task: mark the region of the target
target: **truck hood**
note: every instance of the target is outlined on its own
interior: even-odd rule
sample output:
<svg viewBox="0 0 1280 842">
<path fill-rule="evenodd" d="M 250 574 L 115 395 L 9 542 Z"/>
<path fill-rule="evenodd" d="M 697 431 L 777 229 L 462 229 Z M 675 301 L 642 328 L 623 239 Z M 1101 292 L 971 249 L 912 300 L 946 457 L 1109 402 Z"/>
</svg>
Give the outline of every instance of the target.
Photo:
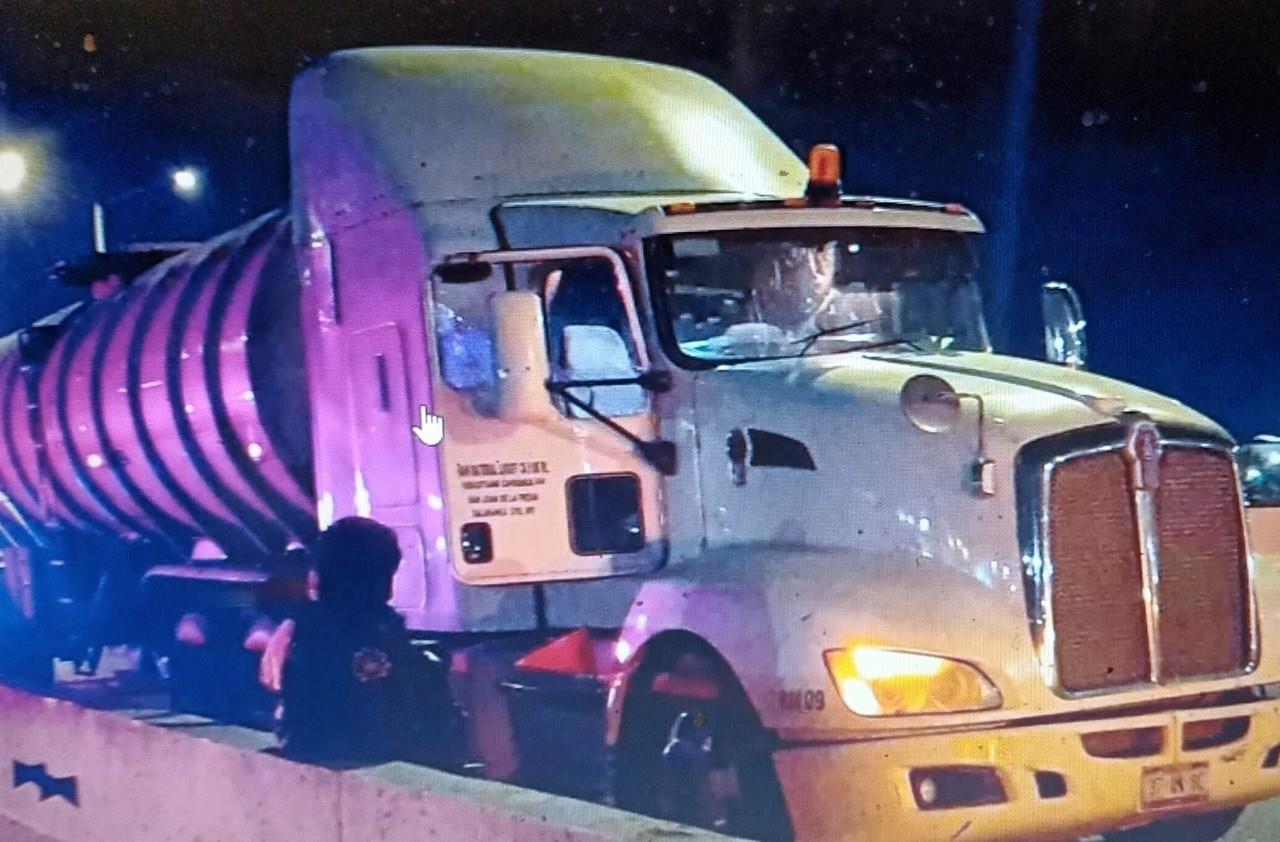
<svg viewBox="0 0 1280 842">
<path fill-rule="evenodd" d="M 814 652 L 856 640 L 961 657 L 976 663 L 999 685 L 1007 704 L 991 718 L 1073 711 L 1117 703 L 1116 695 L 1073 701 L 1056 696 L 1045 683 L 1030 628 L 1018 525 L 1014 461 L 1023 444 L 1070 430 L 1117 423 L 1124 412 L 1140 412 L 1160 424 L 1228 438 L 1220 426 L 1176 401 L 1109 378 L 1025 360 L 980 353 L 854 353 L 728 366 L 697 374 L 696 405 L 704 532 L 698 581 L 756 597 L 758 617 L 767 617 L 777 654 L 758 653 L 761 673 L 748 679 L 755 686 L 777 685 L 769 665 L 806 664 L 813 674 L 784 680 L 818 688 L 828 681 Z M 961 394 L 980 397 L 985 409 L 986 456 L 995 462 L 995 494 L 978 495 L 967 481 L 977 454 L 977 400 L 961 401 L 961 416 L 947 433 L 928 433 L 912 425 L 899 406 L 902 385 L 919 373 L 942 377 Z M 1187 686 L 1150 688 L 1123 695 L 1125 702 L 1189 692 Z M 747 439 L 748 453 L 736 469 L 728 444 Z M 1260 672 L 1213 686 L 1260 680 Z"/>
<path fill-rule="evenodd" d="M 830 404 L 846 399 L 852 412 L 876 406 L 898 412 L 899 391 L 908 379 L 919 374 L 932 374 L 949 382 L 958 392 L 982 397 L 991 434 L 1015 445 L 1065 430 L 1115 421 L 1128 411 L 1145 414 L 1158 423 L 1195 428 L 1229 440 L 1229 434 L 1219 424 L 1173 399 L 1109 377 L 1032 360 L 986 353 L 956 352 L 933 354 L 903 353 L 852 354 L 770 361 L 721 368 L 700 377 L 700 398 L 722 386 L 732 392 L 739 386 L 749 393 L 769 394 L 771 408 L 785 402 Z"/>
</svg>

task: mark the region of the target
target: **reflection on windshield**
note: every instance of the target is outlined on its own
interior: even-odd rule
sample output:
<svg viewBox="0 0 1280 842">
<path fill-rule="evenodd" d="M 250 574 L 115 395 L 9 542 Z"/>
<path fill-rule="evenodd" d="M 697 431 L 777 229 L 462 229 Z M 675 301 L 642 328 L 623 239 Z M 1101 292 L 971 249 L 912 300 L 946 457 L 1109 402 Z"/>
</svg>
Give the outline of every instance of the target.
<svg viewBox="0 0 1280 842">
<path fill-rule="evenodd" d="M 675 341 L 684 355 L 707 360 L 726 361 L 830 352 L 895 344 L 985 351 L 987 344 L 976 283 L 974 259 L 962 234 L 941 230 L 892 228 L 851 228 L 847 229 L 761 230 L 672 236 L 659 241 L 650 258 L 656 287 L 661 288 Z"/>
</svg>

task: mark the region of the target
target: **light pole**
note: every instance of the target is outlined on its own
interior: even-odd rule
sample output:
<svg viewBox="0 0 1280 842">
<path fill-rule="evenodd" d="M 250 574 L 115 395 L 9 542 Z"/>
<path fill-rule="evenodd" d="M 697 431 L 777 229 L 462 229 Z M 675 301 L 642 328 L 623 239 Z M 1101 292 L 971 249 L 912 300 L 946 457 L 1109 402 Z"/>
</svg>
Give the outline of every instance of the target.
<svg viewBox="0 0 1280 842">
<path fill-rule="evenodd" d="M 18 294 L 14 279 L 39 270 L 37 263 L 41 243 L 55 230 L 50 226 L 56 217 L 57 199 L 55 193 L 57 165 L 54 136 L 39 129 L 8 124 L 0 106 L 0 333 L 6 333 L 22 322 L 39 299 L 39 294 Z"/>
<path fill-rule="evenodd" d="M 112 196 L 92 202 L 93 245 L 95 253 L 104 254 L 107 250 L 105 219 L 105 206 L 117 204 L 145 193 L 148 186 L 135 186 Z M 199 197 L 203 190 L 204 179 L 202 171 L 193 165 L 184 165 L 169 169 L 168 187 L 175 195 L 192 202 Z"/>
</svg>

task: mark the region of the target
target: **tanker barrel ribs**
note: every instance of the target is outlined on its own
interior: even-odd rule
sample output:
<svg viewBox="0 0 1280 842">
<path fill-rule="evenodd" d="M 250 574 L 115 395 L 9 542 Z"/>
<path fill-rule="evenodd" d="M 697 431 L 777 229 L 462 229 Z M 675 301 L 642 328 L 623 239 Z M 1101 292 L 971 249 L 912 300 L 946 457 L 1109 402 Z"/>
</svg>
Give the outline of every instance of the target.
<svg viewBox="0 0 1280 842">
<path fill-rule="evenodd" d="M 122 251 L 91 254 L 79 260 L 57 262 L 47 270 L 49 280 L 66 286 L 86 287 L 114 276 L 126 284 L 165 260 L 193 247 L 191 243 L 138 245 Z"/>
</svg>

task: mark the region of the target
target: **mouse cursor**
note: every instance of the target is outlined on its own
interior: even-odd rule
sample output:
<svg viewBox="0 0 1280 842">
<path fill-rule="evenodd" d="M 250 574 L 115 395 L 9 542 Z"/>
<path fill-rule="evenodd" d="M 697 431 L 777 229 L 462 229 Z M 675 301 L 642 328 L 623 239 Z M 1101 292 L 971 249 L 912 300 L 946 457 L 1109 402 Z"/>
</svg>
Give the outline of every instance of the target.
<svg viewBox="0 0 1280 842">
<path fill-rule="evenodd" d="M 420 407 L 420 418 L 419 423 L 411 428 L 412 432 L 422 444 L 429 446 L 436 446 L 444 439 L 443 418 L 429 412 L 427 405 L 423 404 Z"/>
</svg>

